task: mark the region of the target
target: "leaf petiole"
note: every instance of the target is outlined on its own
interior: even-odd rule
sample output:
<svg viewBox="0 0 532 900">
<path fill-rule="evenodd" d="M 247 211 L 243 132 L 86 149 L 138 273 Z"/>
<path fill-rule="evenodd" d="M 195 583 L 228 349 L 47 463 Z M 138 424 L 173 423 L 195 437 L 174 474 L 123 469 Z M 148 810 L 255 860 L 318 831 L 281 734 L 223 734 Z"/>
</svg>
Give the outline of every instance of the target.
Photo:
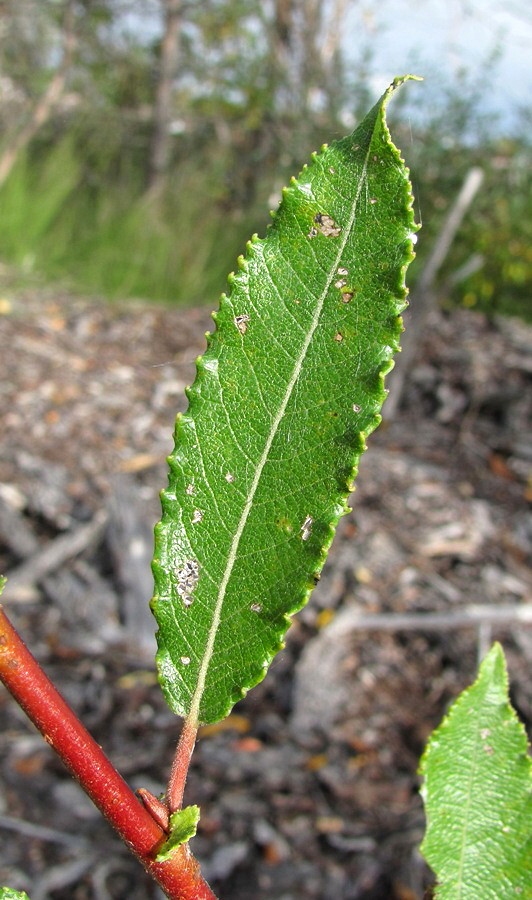
<svg viewBox="0 0 532 900">
<path fill-rule="evenodd" d="M 185 719 L 177 746 L 173 762 L 166 795 L 167 805 L 170 813 L 174 813 L 182 808 L 185 784 L 192 754 L 196 740 L 198 727 L 189 719 Z"/>
</svg>

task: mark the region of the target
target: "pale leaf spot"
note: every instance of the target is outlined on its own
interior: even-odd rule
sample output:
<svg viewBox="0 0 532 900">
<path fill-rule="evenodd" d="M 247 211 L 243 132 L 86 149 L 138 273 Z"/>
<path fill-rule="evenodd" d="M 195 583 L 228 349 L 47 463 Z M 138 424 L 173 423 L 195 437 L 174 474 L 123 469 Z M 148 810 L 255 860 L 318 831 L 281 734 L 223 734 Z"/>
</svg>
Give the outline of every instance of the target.
<svg viewBox="0 0 532 900">
<path fill-rule="evenodd" d="M 252 603 L 250 606 L 250 610 L 256 613 L 260 613 L 262 610 L 262 605 L 258 603 Z"/>
<path fill-rule="evenodd" d="M 186 488 L 185 493 L 190 496 L 194 494 L 195 492 L 195 488 L 194 484 L 189 484 Z"/>
<path fill-rule="evenodd" d="M 342 293 L 342 302 L 347 303 L 348 303 L 352 300 L 354 295 L 353 292 L 347 291 L 346 291 Z"/>
<path fill-rule="evenodd" d="M 302 194 L 303 193 L 308 199 L 314 200 L 314 196 L 311 184 L 298 182 L 297 186 Z"/>
<path fill-rule="evenodd" d="M 311 535 L 313 522 L 314 522 L 313 518 L 309 515 L 307 515 L 302 525 L 300 530 L 301 532 L 301 536 L 303 541 L 307 541 Z"/>
<path fill-rule="evenodd" d="M 192 524 L 196 524 L 202 521 L 203 517 L 203 513 L 201 510 L 197 509 L 194 512 L 192 519 Z"/>
<path fill-rule="evenodd" d="M 232 473 L 228 472 L 225 475 L 225 479 L 228 483 L 232 483 L 235 481 L 235 477 Z"/>
<path fill-rule="evenodd" d="M 335 336 L 335 341 L 339 343 L 343 341 L 343 335 L 339 332 L 337 332 Z"/>
<path fill-rule="evenodd" d="M 183 655 L 180 659 L 181 663 L 186 666 L 190 664 L 191 660 L 190 657 L 184 656 Z"/>
<path fill-rule="evenodd" d="M 346 277 L 348 274 L 348 269 L 344 267 L 339 267 L 337 270 L 337 274 L 343 276 L 345 275 Z"/>
<path fill-rule="evenodd" d="M 210 358 L 202 357 L 203 366 L 205 370 L 211 373 L 217 373 L 218 369 L 218 359 L 214 358 Z"/>
</svg>

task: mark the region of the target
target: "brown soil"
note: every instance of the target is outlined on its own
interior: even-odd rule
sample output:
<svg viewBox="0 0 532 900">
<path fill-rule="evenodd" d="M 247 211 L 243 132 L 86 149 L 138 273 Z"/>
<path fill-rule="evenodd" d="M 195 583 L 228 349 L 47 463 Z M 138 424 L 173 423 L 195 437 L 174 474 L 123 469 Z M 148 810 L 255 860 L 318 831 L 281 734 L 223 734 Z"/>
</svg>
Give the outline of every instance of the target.
<svg viewBox="0 0 532 900">
<path fill-rule="evenodd" d="M 532 721 L 532 628 L 519 622 L 462 626 L 451 617 L 472 605 L 520 608 L 531 600 L 532 329 L 514 321 L 491 321 L 470 312 L 434 316 L 408 383 L 400 414 L 373 436 L 362 465 L 352 513 L 343 520 L 319 587 L 289 632 L 286 649 L 276 658 L 265 681 L 240 703 L 226 722 L 203 731 L 192 766 L 186 800 L 200 804 L 203 816 L 193 846 L 215 891 L 225 900 L 420 900 L 431 880 L 418 851 L 424 825 L 416 769 L 426 738 L 456 694 L 474 678 L 479 654 L 497 638 L 507 653 L 514 705 L 528 726 Z M 3 448 L 0 464 L 0 570 L 12 575 L 4 600 L 12 618 L 41 662 L 131 785 L 162 792 L 179 726 L 163 701 L 152 671 L 153 626 L 149 614 L 151 529 L 159 513 L 157 491 L 164 485 L 175 412 L 185 406 L 184 387 L 193 377 L 193 360 L 202 349 L 210 318 L 205 310 L 175 310 L 143 305 L 111 306 L 29 289 L 0 300 L 0 414 Z M 32 900 L 142 900 L 161 897 L 3 689 L 0 695 L 0 883 L 27 890 Z M 356 615 L 441 612 L 451 620 L 441 630 L 417 627 L 360 629 Z M 78 550 L 72 543 L 61 565 L 43 563 L 42 550 L 78 534 Z"/>
</svg>

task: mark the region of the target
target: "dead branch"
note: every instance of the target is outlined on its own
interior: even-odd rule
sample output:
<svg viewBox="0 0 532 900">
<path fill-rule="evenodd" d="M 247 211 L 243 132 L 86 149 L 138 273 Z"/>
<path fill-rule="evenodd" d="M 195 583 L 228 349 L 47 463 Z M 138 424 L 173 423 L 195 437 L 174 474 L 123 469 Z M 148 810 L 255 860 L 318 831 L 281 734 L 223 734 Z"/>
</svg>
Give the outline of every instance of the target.
<svg viewBox="0 0 532 900">
<path fill-rule="evenodd" d="M 101 538 L 107 523 L 107 513 L 103 510 L 96 513 L 92 521 L 86 525 L 81 526 L 75 530 L 59 536 L 18 566 L 7 573 L 8 580 L 5 591 L 5 598 L 11 601 L 24 601 L 34 598 L 34 588 L 44 577 L 60 568 L 63 563 L 81 553 Z"/>
<path fill-rule="evenodd" d="M 437 294 L 435 288 L 437 276 L 448 254 L 458 230 L 484 179 L 484 171 L 478 167 L 473 167 L 468 173 L 461 189 L 446 218 L 411 298 L 411 313 L 402 343 L 402 351 L 396 359 L 395 366 L 388 379 L 389 396 L 384 407 L 383 414 L 385 421 L 392 421 L 395 417 L 402 398 L 405 382 L 412 368 L 430 312 L 437 306 Z"/>
<path fill-rule="evenodd" d="M 339 637 L 355 631 L 396 631 L 413 630 L 429 632 L 451 631 L 458 628 L 469 627 L 478 628 L 481 624 L 493 625 L 532 624 L 532 603 L 518 605 L 511 604 L 498 606 L 480 605 L 463 606 L 460 610 L 432 613 L 389 613 L 367 614 L 352 608 L 345 608 L 328 627 L 328 634 L 332 637 Z"/>
</svg>

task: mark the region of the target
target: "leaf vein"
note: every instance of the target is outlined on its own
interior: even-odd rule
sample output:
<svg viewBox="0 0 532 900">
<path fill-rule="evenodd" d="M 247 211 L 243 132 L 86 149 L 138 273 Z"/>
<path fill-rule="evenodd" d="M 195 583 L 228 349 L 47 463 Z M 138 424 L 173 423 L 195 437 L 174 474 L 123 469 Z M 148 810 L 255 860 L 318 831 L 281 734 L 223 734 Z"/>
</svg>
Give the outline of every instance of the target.
<svg viewBox="0 0 532 900">
<path fill-rule="evenodd" d="M 195 727 L 198 723 L 201 701 L 205 688 L 207 675 L 213 654 L 216 636 L 220 624 L 223 605 L 228 585 L 237 557 L 239 546 L 272 445 L 286 411 L 289 402 L 300 375 L 308 351 L 319 324 L 324 304 L 334 279 L 355 221 L 355 216 L 362 191 L 366 184 L 368 162 L 371 143 L 370 137 L 359 182 L 352 206 L 348 222 L 344 225 L 335 258 L 326 277 L 325 285 L 318 299 L 311 323 L 294 366 L 285 392 L 274 418 L 255 472 L 243 510 L 230 547 L 226 567 L 220 583 L 204 654 L 199 671 L 195 690 L 192 699 L 188 719 Z M 309 248 L 314 255 L 313 248 Z"/>
</svg>

